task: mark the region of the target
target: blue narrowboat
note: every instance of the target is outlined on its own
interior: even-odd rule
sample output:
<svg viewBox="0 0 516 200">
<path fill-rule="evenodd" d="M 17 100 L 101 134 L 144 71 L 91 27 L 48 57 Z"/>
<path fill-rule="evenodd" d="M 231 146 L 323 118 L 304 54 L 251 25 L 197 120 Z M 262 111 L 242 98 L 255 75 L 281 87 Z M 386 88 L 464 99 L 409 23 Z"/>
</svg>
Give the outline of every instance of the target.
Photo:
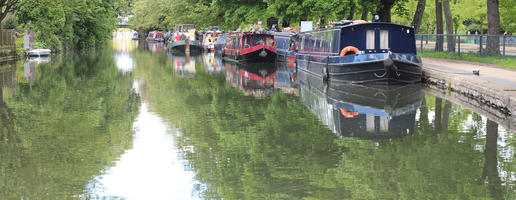
<svg viewBox="0 0 516 200">
<path fill-rule="evenodd" d="M 222 55 L 224 47 L 225 47 L 226 43 L 226 34 L 223 34 L 219 35 L 214 45 L 214 53 L 217 55 Z"/>
<path fill-rule="evenodd" d="M 422 71 L 422 65 L 421 60 L 416 51 L 414 28 L 397 24 L 378 22 L 364 22 L 348 21 L 339 24 L 335 24 L 333 28 L 304 32 L 299 35 L 299 45 L 296 57 L 296 61 L 298 69 L 311 73 L 331 82 L 356 83 L 390 84 L 403 83 L 415 83 L 421 81 Z"/>
<path fill-rule="evenodd" d="M 296 55 L 295 50 L 295 41 L 297 37 L 297 35 L 290 33 L 278 33 L 274 34 L 274 43 L 277 55 L 276 57 L 278 61 L 289 62 L 295 62 Z"/>
</svg>

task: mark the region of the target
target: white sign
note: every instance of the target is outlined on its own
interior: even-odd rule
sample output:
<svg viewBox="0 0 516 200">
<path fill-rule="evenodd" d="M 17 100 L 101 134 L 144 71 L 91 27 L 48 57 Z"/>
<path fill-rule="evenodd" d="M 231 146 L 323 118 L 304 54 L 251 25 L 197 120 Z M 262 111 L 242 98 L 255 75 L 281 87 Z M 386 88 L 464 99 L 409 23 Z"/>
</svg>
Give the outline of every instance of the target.
<svg viewBox="0 0 516 200">
<path fill-rule="evenodd" d="M 313 22 L 311 21 L 301 21 L 301 25 L 300 32 L 304 32 L 313 30 Z"/>
</svg>

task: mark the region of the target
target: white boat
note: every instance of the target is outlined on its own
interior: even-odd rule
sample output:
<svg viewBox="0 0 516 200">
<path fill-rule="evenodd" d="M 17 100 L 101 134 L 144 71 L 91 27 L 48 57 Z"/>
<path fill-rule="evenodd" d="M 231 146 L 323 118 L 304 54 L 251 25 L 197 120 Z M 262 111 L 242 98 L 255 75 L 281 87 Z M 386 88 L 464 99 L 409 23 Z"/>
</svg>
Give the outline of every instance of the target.
<svg viewBox="0 0 516 200">
<path fill-rule="evenodd" d="M 30 57 L 48 57 L 50 55 L 51 51 L 50 49 L 34 49 L 26 51 L 27 55 Z"/>
</svg>

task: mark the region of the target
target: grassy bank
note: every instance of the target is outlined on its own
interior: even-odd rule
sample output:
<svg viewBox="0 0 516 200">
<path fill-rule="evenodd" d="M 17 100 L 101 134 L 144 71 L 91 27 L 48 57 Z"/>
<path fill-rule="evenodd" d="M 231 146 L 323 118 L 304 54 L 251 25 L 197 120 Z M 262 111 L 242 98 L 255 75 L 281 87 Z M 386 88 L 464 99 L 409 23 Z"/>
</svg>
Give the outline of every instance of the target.
<svg viewBox="0 0 516 200">
<path fill-rule="evenodd" d="M 516 69 L 516 56 L 507 56 L 504 58 L 501 56 L 479 56 L 478 53 L 462 53 L 459 57 L 456 52 L 452 53 L 448 52 L 442 52 L 424 51 L 423 54 L 420 54 L 421 57 L 436 58 L 448 59 L 461 60 L 475 62 L 485 63 L 492 64 L 505 68 L 512 69 Z"/>
</svg>

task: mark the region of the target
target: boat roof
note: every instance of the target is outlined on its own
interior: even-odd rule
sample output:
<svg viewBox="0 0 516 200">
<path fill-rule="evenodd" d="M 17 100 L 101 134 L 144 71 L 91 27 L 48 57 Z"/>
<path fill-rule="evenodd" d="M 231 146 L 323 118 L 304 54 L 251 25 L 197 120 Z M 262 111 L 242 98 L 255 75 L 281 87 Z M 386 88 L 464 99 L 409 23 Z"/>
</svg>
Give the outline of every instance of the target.
<svg viewBox="0 0 516 200">
<path fill-rule="evenodd" d="M 295 35 L 297 34 L 286 32 L 276 32 L 272 35 L 279 36 L 290 37 Z"/>
<path fill-rule="evenodd" d="M 309 31 L 301 32 L 302 34 L 307 33 L 316 32 L 327 31 L 336 30 L 353 27 L 360 26 L 382 25 L 389 26 L 395 26 L 408 28 L 413 29 L 413 27 L 410 27 L 405 25 L 387 22 L 367 22 L 359 21 L 361 22 L 353 21 L 352 21 L 350 22 L 334 23 L 334 27 L 324 28 L 319 29 L 317 30 L 313 30 Z"/>
<path fill-rule="evenodd" d="M 232 32 L 227 34 L 229 35 L 227 36 L 239 36 L 256 35 L 268 35 L 273 36 L 273 34 L 266 32 Z"/>
</svg>

